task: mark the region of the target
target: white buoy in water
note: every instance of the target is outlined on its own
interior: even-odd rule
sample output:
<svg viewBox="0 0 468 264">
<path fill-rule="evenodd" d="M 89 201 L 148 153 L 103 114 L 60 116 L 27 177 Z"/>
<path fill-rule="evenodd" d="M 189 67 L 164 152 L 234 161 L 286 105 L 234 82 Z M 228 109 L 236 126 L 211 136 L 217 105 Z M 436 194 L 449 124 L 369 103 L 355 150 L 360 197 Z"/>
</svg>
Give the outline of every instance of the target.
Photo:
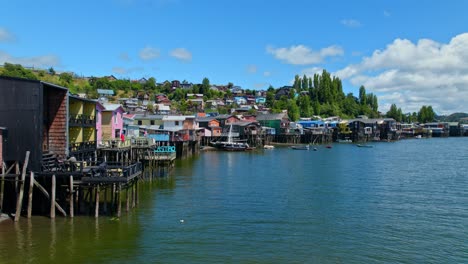
<svg viewBox="0 0 468 264">
<path fill-rule="evenodd" d="M 184 223 L 184 220 L 182 219 L 181 218 L 180 223 Z"/>
</svg>

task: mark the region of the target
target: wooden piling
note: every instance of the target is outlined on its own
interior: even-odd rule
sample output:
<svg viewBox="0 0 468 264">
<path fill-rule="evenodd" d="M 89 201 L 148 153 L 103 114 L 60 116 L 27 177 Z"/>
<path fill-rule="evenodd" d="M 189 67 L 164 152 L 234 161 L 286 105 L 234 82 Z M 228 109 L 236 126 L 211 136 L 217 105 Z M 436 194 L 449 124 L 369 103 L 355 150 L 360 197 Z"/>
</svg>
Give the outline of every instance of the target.
<svg viewBox="0 0 468 264">
<path fill-rule="evenodd" d="M 17 198 L 16 208 L 16 212 L 14 220 L 16 222 L 18 222 L 21 214 L 21 210 L 22 206 L 24 191 L 24 184 L 26 176 L 26 172 L 29 160 L 30 151 L 28 151 L 27 150 L 25 159 L 21 176 L 21 180 L 19 183 L 19 194 Z"/>
<path fill-rule="evenodd" d="M 2 170 L 1 182 L 0 191 L 0 211 L 3 211 L 3 207 L 4 191 L 4 183 L 5 177 L 6 171 L 5 173 L 6 167 L 6 165 L 3 161 Z"/>
<path fill-rule="evenodd" d="M 34 179 L 34 185 L 45 195 L 47 199 L 51 199 L 50 195 L 49 194 L 43 186 L 41 185 Z M 55 207 L 65 216 L 67 215 L 64 209 L 62 208 L 61 208 L 59 204 L 55 201 Z M 51 202 L 52 204 L 52 199 Z"/>
<path fill-rule="evenodd" d="M 15 164 L 15 175 L 16 173 L 15 180 L 15 191 L 18 196 L 18 176 L 20 173 L 20 169 L 19 164 L 17 161 Z"/>
<path fill-rule="evenodd" d="M 107 208 L 108 210 L 108 203 L 107 196 L 108 190 L 107 186 L 108 188 L 107 184 L 105 187 L 104 185 L 104 196 L 103 194 L 104 199 L 103 206 L 103 211 L 106 215 L 108 213 Z"/>
<path fill-rule="evenodd" d="M 129 210 L 129 187 L 127 184 L 126 189 L 126 212 L 130 211 Z"/>
<path fill-rule="evenodd" d="M 139 202 L 138 183 L 138 177 L 135 181 L 135 203 L 137 207 Z"/>
<path fill-rule="evenodd" d="M 135 185 L 133 181 L 132 184 L 132 208 L 135 208 Z"/>
<path fill-rule="evenodd" d="M 118 186 L 117 195 L 117 217 L 121 218 L 121 194 L 120 196 L 121 192 L 121 185 L 119 182 Z"/>
<path fill-rule="evenodd" d="M 50 217 L 51 219 L 55 219 L 55 209 L 56 191 L 56 177 L 54 173 L 52 176 L 51 197 L 51 202 L 50 213 Z"/>
<path fill-rule="evenodd" d="M 99 185 L 96 185 L 96 196 L 95 201 L 96 199 L 95 204 L 95 218 L 98 218 L 99 216 L 99 197 L 100 199 L 99 194 L 100 194 Z"/>
<path fill-rule="evenodd" d="M 73 180 L 73 176 L 71 175 L 69 179 L 69 190 L 70 190 L 69 205 L 70 209 L 69 207 L 70 212 L 69 213 L 71 218 L 75 217 L 74 216 L 74 197 Z"/>
<path fill-rule="evenodd" d="M 34 172 L 30 172 L 30 180 L 28 196 L 28 201 L 27 214 L 27 218 L 31 218 L 32 214 L 32 206 L 33 196 L 34 178 Z"/>
</svg>

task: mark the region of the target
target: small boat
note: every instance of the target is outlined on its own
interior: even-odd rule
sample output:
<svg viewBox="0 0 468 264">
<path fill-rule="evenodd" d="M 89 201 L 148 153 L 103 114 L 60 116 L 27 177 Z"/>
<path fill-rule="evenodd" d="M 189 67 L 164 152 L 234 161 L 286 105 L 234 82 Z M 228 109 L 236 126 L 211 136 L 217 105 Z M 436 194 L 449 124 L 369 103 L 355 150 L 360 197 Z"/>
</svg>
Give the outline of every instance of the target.
<svg viewBox="0 0 468 264">
<path fill-rule="evenodd" d="M 262 148 L 267 149 L 274 149 L 274 146 L 272 145 L 264 145 L 264 147 Z"/>
<path fill-rule="evenodd" d="M 355 146 L 360 147 L 369 148 L 373 148 L 373 146 L 371 145 L 358 144 Z"/>
<path fill-rule="evenodd" d="M 422 135 L 418 135 L 414 137 L 417 139 L 421 139 L 422 137 Z"/>
<path fill-rule="evenodd" d="M 291 149 L 298 150 L 309 150 L 309 145 L 298 145 L 294 146 L 291 146 Z"/>
<path fill-rule="evenodd" d="M 326 148 L 331 149 L 333 147 L 331 145 L 327 145 Z"/>
<path fill-rule="evenodd" d="M 314 147 L 313 149 L 314 151 L 318 151 L 318 149 Z"/>
</svg>

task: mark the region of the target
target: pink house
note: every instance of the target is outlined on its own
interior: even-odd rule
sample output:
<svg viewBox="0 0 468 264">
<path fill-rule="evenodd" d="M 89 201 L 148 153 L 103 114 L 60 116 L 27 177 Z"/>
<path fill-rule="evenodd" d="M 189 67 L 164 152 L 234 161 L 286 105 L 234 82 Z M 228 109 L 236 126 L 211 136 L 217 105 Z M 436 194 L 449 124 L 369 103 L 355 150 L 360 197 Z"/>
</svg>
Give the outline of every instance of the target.
<svg viewBox="0 0 468 264">
<path fill-rule="evenodd" d="M 123 107 L 119 104 L 111 104 L 103 103 L 104 109 L 101 113 L 101 126 L 102 136 L 101 140 L 108 140 L 116 138 L 120 138 L 123 128 L 123 115 L 124 111 Z"/>
<path fill-rule="evenodd" d="M 96 105 L 96 137 L 97 143 L 98 145 L 102 144 L 102 111 L 106 110 L 105 109 L 105 107 L 99 102 L 97 102 Z"/>
</svg>

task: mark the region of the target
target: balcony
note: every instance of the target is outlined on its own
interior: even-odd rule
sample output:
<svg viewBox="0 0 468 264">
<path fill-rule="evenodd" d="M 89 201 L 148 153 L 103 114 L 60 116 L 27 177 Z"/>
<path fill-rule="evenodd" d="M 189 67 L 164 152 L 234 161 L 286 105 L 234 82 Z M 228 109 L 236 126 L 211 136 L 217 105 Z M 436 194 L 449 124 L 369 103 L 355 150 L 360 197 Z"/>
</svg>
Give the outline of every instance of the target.
<svg viewBox="0 0 468 264">
<path fill-rule="evenodd" d="M 88 127 L 93 127 L 96 125 L 96 121 L 95 116 L 79 114 L 77 115 L 70 115 L 69 120 L 69 125 L 72 126 Z"/>
</svg>

